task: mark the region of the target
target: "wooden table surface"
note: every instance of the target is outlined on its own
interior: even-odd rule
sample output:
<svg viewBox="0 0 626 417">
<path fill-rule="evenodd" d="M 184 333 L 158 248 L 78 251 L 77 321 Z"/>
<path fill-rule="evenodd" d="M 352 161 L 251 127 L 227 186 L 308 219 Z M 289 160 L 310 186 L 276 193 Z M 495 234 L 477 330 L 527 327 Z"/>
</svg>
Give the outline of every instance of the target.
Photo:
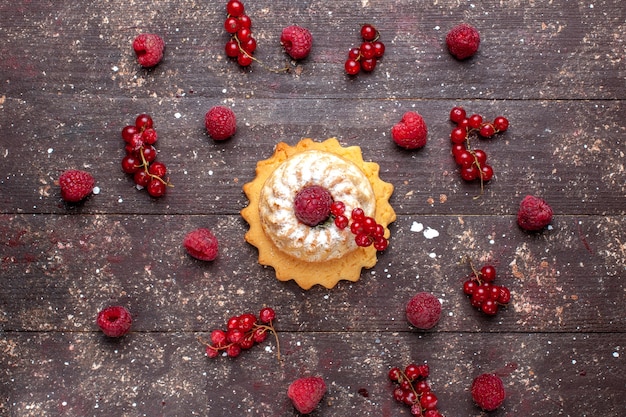
<svg viewBox="0 0 626 417">
<path fill-rule="evenodd" d="M 430 382 L 445 416 L 624 416 L 626 412 L 626 174 L 625 170 L 626 96 L 626 9 L 620 0 L 489 1 L 246 1 L 259 47 L 254 55 L 272 69 L 290 64 L 290 73 L 275 73 L 256 63 L 246 70 L 224 56 L 225 1 L 0 1 L 0 416 L 296 416 L 285 391 L 291 381 L 301 375 L 321 375 L 329 389 L 313 416 L 409 416 L 409 408 L 393 400 L 388 368 L 427 361 L 431 370 Z M 363 271 L 358 282 L 304 291 L 293 282 L 278 282 L 272 269 L 257 264 L 257 249 L 243 240 L 248 226 L 238 212 L 248 204 L 241 186 L 254 178 L 256 162 L 269 157 L 280 140 L 293 145 L 305 136 L 319 140 L 335 136 L 343 146 L 360 145 L 365 159 L 380 163 L 382 179 L 396 186 L 390 202 L 397 213 L 389 246 L 372 269 Z M 461 181 L 450 153 L 448 113 L 455 105 L 491 119 L 501 114 L 510 120 L 510 130 L 482 143 L 497 174 L 478 199 L 480 185 Z M 157 200 L 138 190 L 119 165 L 124 153 L 120 130 L 142 112 L 152 115 L 159 137 L 159 159 L 167 164 L 174 187 Z M 276 344 L 271 339 L 236 358 L 208 359 L 198 339 L 223 326 L 229 316 L 273 306 L 283 361 L 276 359 Z M 459 261 L 465 256 L 497 265 L 499 282 L 511 288 L 512 302 L 490 318 L 471 307 L 461 288 L 469 269 Z M 388 49 L 374 72 L 349 78 L 342 68 L 349 49 L 357 44 L 362 23 L 374 23 Z M 417 331 L 404 320 L 404 305 L 418 291 L 430 291 L 442 300 L 443 318 L 433 330 Z M 508 396 L 500 410 L 486 414 L 473 404 L 469 391 L 472 378 L 483 372 L 499 372 Z M 409 110 L 421 113 L 429 127 L 429 143 L 419 151 L 402 150 L 391 141 L 390 128 Z M 529 193 L 545 198 L 555 211 L 553 225 L 540 233 L 525 233 L 514 221 L 520 200 Z M 68 168 L 84 169 L 94 174 L 99 192 L 77 206 L 62 202 L 57 177 Z M 477 56 L 459 62 L 445 50 L 446 31 L 462 21 L 478 27 L 482 41 Z M 116 341 L 103 336 L 94 322 L 99 310 L 113 303 L 127 306 L 134 319 L 131 333 Z M 182 248 L 184 234 L 198 227 L 211 228 L 220 241 L 220 256 L 213 263 L 194 260 Z M 214 105 L 231 106 L 238 118 L 238 133 L 228 141 L 216 142 L 207 136 L 203 122 L 205 112 Z M 288 60 L 279 43 L 281 29 L 291 23 L 309 28 L 315 40 L 311 55 L 299 63 Z M 130 45 L 136 35 L 144 32 L 160 33 L 167 44 L 163 61 L 151 71 L 140 68 Z"/>
</svg>

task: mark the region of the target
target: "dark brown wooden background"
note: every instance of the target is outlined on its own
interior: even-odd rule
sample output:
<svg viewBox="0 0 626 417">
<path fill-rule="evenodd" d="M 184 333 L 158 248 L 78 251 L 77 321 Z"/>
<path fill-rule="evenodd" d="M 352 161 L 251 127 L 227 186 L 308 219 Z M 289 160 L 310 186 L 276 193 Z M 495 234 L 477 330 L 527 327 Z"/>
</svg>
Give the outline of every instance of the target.
<svg viewBox="0 0 626 417">
<path fill-rule="evenodd" d="M 626 10 L 622 1 L 431 1 L 246 1 L 259 46 L 255 55 L 270 67 L 293 66 L 289 74 L 275 74 L 257 64 L 245 71 L 223 56 L 225 1 L 0 1 L 0 416 L 297 416 L 285 393 L 290 381 L 301 375 L 322 375 L 330 389 L 313 416 L 409 416 L 408 409 L 392 399 L 387 369 L 427 361 L 441 410 L 447 417 L 487 415 L 473 405 L 468 388 L 477 374 L 493 370 L 503 375 L 508 397 L 503 407 L 489 416 L 623 416 L 626 409 L 626 225 L 625 121 L 626 77 Z M 358 282 L 303 291 L 292 282 L 282 283 L 256 261 L 257 251 L 242 239 L 247 227 L 238 212 L 248 203 L 240 187 L 253 178 L 256 160 L 268 158 L 279 140 L 294 145 L 302 136 L 323 140 L 334 135 L 344 145 L 360 145 L 365 159 L 380 163 L 382 179 L 396 186 L 391 202 L 399 217 L 392 227 L 391 246 Z M 450 154 L 448 111 L 456 104 L 488 118 L 505 115 L 512 125 L 506 133 L 482 143 L 497 174 L 478 200 L 479 185 L 462 183 Z M 159 159 L 167 164 L 175 187 L 156 200 L 137 190 L 119 166 L 124 151 L 119 131 L 142 111 L 152 115 L 159 135 Z M 274 306 L 284 361 L 279 363 L 271 340 L 236 359 L 208 360 L 198 339 L 234 315 L 266 306 Z M 458 263 L 463 256 L 498 266 L 498 282 L 512 289 L 512 304 L 490 319 L 472 308 L 460 288 L 469 268 Z M 342 72 L 348 49 L 359 43 L 358 29 L 363 22 L 376 25 L 388 49 L 375 71 L 351 79 Z M 431 291 L 443 300 L 444 315 L 437 327 L 425 333 L 412 329 L 404 318 L 404 304 L 417 291 Z M 421 113 L 429 126 L 429 143 L 422 151 L 402 151 L 390 140 L 390 129 L 408 109 Z M 544 197 L 556 211 L 552 227 L 539 234 L 525 233 L 514 223 L 517 206 L 526 193 Z M 55 180 L 68 167 L 92 171 L 100 191 L 78 207 L 63 203 Z M 445 50 L 444 39 L 448 29 L 464 21 L 477 26 L 483 38 L 478 55 L 459 63 Z M 107 340 L 94 324 L 97 311 L 110 304 L 125 304 L 134 315 L 133 332 L 120 340 Z M 209 226 L 221 241 L 220 257 L 210 264 L 186 256 L 181 244 L 187 230 Z M 311 57 L 294 66 L 279 45 L 280 30 L 291 23 L 309 27 L 315 39 Z M 216 104 L 231 105 L 238 118 L 238 134 L 220 144 L 205 135 L 203 113 Z M 143 31 L 159 33 L 166 41 L 165 59 L 153 70 L 140 69 L 131 50 L 132 39 Z M 432 240 L 411 228 L 419 223 L 440 232 Z"/>
</svg>

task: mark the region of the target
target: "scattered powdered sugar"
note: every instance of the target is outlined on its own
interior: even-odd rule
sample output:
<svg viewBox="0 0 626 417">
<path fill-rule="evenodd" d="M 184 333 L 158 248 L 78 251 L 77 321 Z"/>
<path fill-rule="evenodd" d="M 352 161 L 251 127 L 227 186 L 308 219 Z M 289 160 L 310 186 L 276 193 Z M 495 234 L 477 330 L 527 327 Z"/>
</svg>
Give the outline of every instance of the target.
<svg viewBox="0 0 626 417">
<path fill-rule="evenodd" d="M 96 187 L 94 187 L 92 191 L 94 195 L 96 195 L 100 193 L 100 189 L 97 185 Z"/>
<path fill-rule="evenodd" d="M 428 239 L 432 239 L 437 237 L 439 236 L 439 232 L 436 230 L 429 227 L 427 227 L 423 234 L 424 234 L 424 237 Z"/>
<path fill-rule="evenodd" d="M 412 232 L 416 232 L 418 233 L 424 230 L 424 227 L 422 223 L 417 223 L 419 222 L 414 221 L 411 226 L 410 231 Z"/>
<path fill-rule="evenodd" d="M 414 221 L 411 226 L 410 231 L 413 232 L 420 233 L 418 232 L 423 232 L 424 237 L 427 239 L 431 239 L 435 238 L 439 236 L 439 232 L 435 229 L 428 227 L 424 228 L 424 224 Z"/>
</svg>

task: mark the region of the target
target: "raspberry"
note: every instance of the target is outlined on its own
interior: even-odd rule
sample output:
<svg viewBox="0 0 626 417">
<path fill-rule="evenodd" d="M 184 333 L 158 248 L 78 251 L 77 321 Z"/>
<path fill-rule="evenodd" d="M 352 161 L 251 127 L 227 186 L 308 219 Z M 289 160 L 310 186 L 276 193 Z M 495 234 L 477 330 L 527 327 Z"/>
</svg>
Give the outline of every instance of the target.
<svg viewBox="0 0 626 417">
<path fill-rule="evenodd" d="M 129 332 L 132 322 L 132 318 L 128 310 L 122 306 L 110 306 L 100 311 L 97 316 L 97 324 L 105 335 L 112 337 L 120 337 Z"/>
<path fill-rule="evenodd" d="M 134 40 L 132 45 L 140 65 L 146 68 L 150 68 L 155 66 L 162 60 L 165 44 L 162 38 L 156 34 L 139 34 Z"/>
<path fill-rule="evenodd" d="M 441 302 L 433 295 L 426 292 L 419 292 L 406 304 L 406 317 L 409 322 L 418 329 L 426 330 L 435 326 L 439 321 L 441 313 Z"/>
<path fill-rule="evenodd" d="M 420 148 L 426 145 L 427 139 L 427 127 L 421 115 L 415 112 L 408 111 L 404 114 L 400 122 L 392 127 L 391 134 L 394 141 L 400 146 L 409 149 L 413 149 Z"/>
<path fill-rule="evenodd" d="M 297 60 L 305 58 L 309 55 L 312 45 L 313 39 L 309 30 L 305 28 L 294 25 L 283 28 L 281 35 L 280 41 L 288 55 L 290 55 L 293 59 Z"/>
<path fill-rule="evenodd" d="M 224 140 L 233 136 L 236 131 L 236 117 L 233 111 L 229 108 L 222 106 L 214 106 L 205 114 L 205 126 L 208 133 L 214 140 Z"/>
<path fill-rule="evenodd" d="M 449 52 L 455 57 L 460 60 L 468 58 L 474 55 L 478 50 L 480 42 L 480 37 L 477 29 L 467 24 L 460 24 L 449 31 L 446 37 L 446 42 Z"/>
<path fill-rule="evenodd" d="M 330 215 L 330 210 L 333 200 L 328 190 L 321 186 L 317 185 L 311 185 L 300 190 L 296 195 L 294 201 L 294 207 L 295 215 L 299 221 L 309 226 L 313 227 L 326 221 Z"/>
<path fill-rule="evenodd" d="M 307 377 L 295 380 L 290 385 L 288 389 L 287 396 L 291 399 L 294 406 L 301 414 L 310 414 L 317 406 L 326 392 L 326 385 L 323 379 L 319 377 Z"/>
<path fill-rule="evenodd" d="M 183 245 L 189 255 L 197 259 L 205 261 L 212 261 L 218 256 L 218 240 L 211 231 L 205 228 L 199 228 L 188 233 L 184 238 Z"/>
<path fill-rule="evenodd" d="M 481 375 L 480 375 L 473 380 L 471 387 L 471 394 L 474 401 L 479 407 L 486 411 L 492 411 L 501 406 L 505 399 L 505 393 L 503 383 L 501 379 L 497 375 L 486 373 Z"/>
<path fill-rule="evenodd" d="M 61 195 L 64 201 L 75 203 L 82 200 L 92 193 L 94 187 L 95 181 L 92 175 L 85 171 L 72 169 L 64 172 L 59 179 L 59 184 L 61 188 Z"/>
<path fill-rule="evenodd" d="M 521 202 L 517 215 L 517 221 L 519 226 L 523 229 L 529 231 L 537 231 L 546 227 L 552 221 L 553 212 L 550 206 L 542 199 L 528 194 Z"/>
</svg>

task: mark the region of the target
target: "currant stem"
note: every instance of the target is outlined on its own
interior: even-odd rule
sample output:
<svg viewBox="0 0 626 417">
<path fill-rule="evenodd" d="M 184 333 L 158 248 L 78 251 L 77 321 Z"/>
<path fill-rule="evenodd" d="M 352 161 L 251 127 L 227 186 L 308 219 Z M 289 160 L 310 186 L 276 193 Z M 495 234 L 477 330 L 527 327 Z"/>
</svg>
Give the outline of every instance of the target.
<svg viewBox="0 0 626 417">
<path fill-rule="evenodd" d="M 146 174 L 152 178 L 155 178 L 160 181 L 167 186 L 171 187 L 175 186 L 162 178 L 156 175 L 151 174 L 148 169 L 149 164 L 147 162 L 144 156 L 143 151 L 143 145 L 142 145 L 139 153 L 141 157 L 142 161 L 142 165 Z"/>
</svg>

